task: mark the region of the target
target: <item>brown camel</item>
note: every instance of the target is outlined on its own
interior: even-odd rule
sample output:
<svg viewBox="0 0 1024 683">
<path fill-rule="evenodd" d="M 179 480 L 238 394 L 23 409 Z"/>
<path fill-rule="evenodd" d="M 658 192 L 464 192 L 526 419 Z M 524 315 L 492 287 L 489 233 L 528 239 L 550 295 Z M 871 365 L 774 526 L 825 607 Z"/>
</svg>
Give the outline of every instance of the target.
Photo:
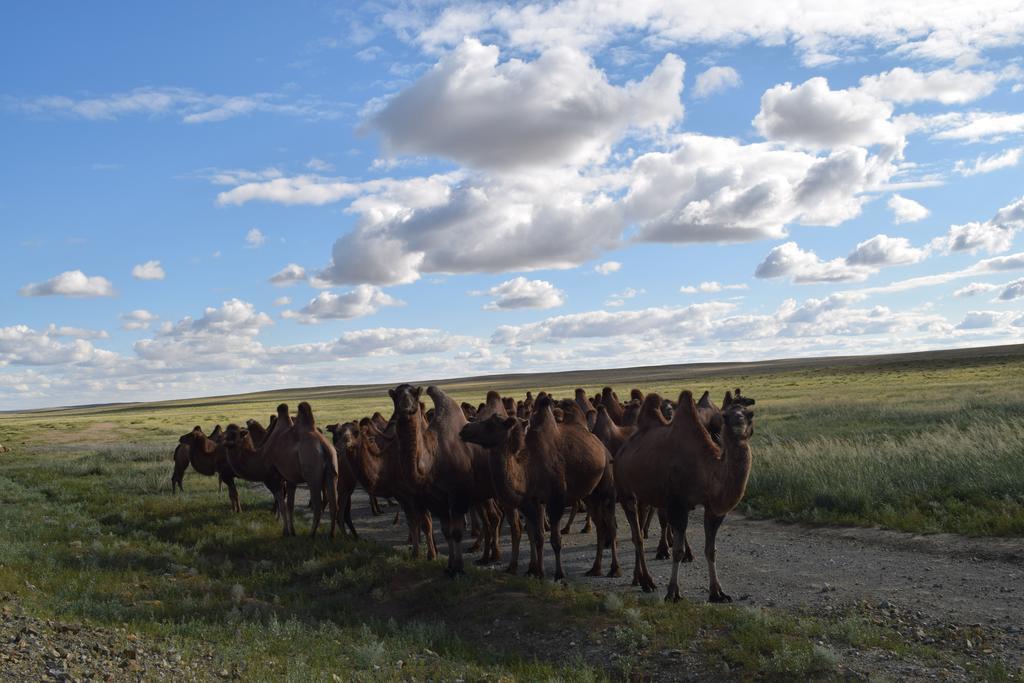
<svg viewBox="0 0 1024 683">
<path fill-rule="evenodd" d="M 619 499 L 630 525 L 635 554 L 634 580 L 646 592 L 656 588 L 646 565 L 637 508 L 640 502 L 663 509 L 674 533 L 672 574 L 666 595 L 666 601 L 678 601 L 678 568 L 684 554 L 684 541 L 689 511 L 699 505 L 704 506 L 705 550 L 709 574 L 709 602 L 728 602 L 732 599 L 723 592 L 717 576 L 715 541 L 718 530 L 725 516 L 742 499 L 751 465 L 751 454 L 748 441 L 753 431 L 753 413 L 742 404 L 729 403 L 723 412 L 722 448 L 716 445 L 701 421 L 691 393 L 685 390 L 680 395 L 672 422 L 658 425 L 653 415 L 661 416 L 661 397 L 652 393 L 645 398 L 640 421 L 649 426 L 640 428 L 622 447 L 615 458 L 615 476 Z"/>
<path fill-rule="evenodd" d="M 434 560 L 437 555 L 433 534 L 432 517 L 419 501 L 416 483 L 406 475 L 399 442 L 399 415 L 397 409 L 384 431 L 378 430 L 376 418 L 361 420 L 358 430 L 349 427 L 342 431 L 342 440 L 346 445 L 346 455 L 350 460 L 355 476 L 367 491 L 376 497 L 391 497 L 397 499 L 408 526 L 412 557 L 420 558 L 420 535 L 426 535 L 427 559 Z M 422 409 L 417 397 L 411 403 L 402 407 L 415 411 L 408 417 L 416 422 L 415 429 L 426 430 L 426 425 Z M 399 520 L 396 513 L 395 524 Z"/>
<path fill-rule="evenodd" d="M 417 408 L 423 390 L 404 384 L 389 392 L 394 402 L 399 445 L 405 476 L 416 486 L 418 499 L 425 508 L 439 517 L 449 550 L 447 572 L 451 577 L 464 572 L 462 545 L 466 514 L 472 506 L 494 497 L 486 451 L 459 439 L 459 430 L 468 423 L 460 407 L 438 387 L 431 386 L 426 390 L 434 404 L 434 419 L 427 425 L 417 417 Z M 487 560 L 498 558 L 498 521 L 492 518 L 484 527 L 484 547 L 492 549 Z"/>
<path fill-rule="evenodd" d="M 624 410 L 622 405 L 612 388 L 607 386 L 602 389 L 600 405 L 604 406 L 608 412 L 610 419 L 617 425 L 622 425 L 624 422 Z"/>
<path fill-rule="evenodd" d="M 324 503 L 322 497 L 325 492 L 330 516 L 330 537 L 334 537 L 338 516 L 338 477 L 339 471 L 337 454 L 332 444 L 317 430 L 312 410 L 307 402 L 299 403 L 297 419 L 293 423 L 286 404 L 278 405 L 276 425 L 262 445 L 246 458 L 251 468 L 277 472 L 285 484 L 275 490 L 275 497 L 282 520 L 284 535 L 295 536 L 294 519 L 294 503 L 295 491 L 299 483 L 308 484 L 313 514 L 313 522 L 310 535 L 315 537 L 323 513 Z"/>
<path fill-rule="evenodd" d="M 190 432 L 179 438 L 179 449 L 183 446 L 188 455 L 189 462 L 196 471 L 205 476 L 217 475 L 220 481 L 227 486 L 232 511 L 241 513 L 241 507 L 238 492 L 234 482 L 234 472 L 226 460 L 223 445 L 223 432 L 218 424 L 208 438 L 198 425 Z M 175 454 L 176 462 L 176 471 L 180 451 L 176 450 Z M 178 479 L 179 487 L 182 481 Z"/>
<path fill-rule="evenodd" d="M 560 520 L 567 502 L 580 499 L 587 500 L 598 527 L 597 556 L 588 575 L 600 575 L 603 550 L 609 544 L 612 548 L 612 565 L 610 575 L 619 575 L 614 540 L 614 489 L 610 456 L 600 441 L 586 430 L 583 413 L 563 411 L 570 415 L 564 424 L 556 424 L 550 397 L 539 397 L 528 431 L 518 418 L 493 416 L 485 421 L 466 424 L 460 432 L 463 440 L 488 448 L 495 489 L 501 501 L 522 511 L 526 520 L 531 543 L 531 561 L 527 574 L 544 577 L 542 507 L 546 509 L 551 531 L 551 544 L 556 560 L 555 580 L 564 579 L 561 555 Z"/>
</svg>

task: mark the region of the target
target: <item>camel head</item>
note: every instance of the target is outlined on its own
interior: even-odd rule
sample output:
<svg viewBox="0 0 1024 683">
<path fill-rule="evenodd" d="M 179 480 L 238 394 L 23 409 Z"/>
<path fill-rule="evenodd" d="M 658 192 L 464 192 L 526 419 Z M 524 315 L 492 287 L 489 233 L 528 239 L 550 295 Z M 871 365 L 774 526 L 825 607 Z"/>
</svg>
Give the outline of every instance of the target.
<svg viewBox="0 0 1024 683">
<path fill-rule="evenodd" d="M 408 384 L 402 384 L 394 389 L 389 389 L 389 394 L 393 402 L 395 414 L 409 416 L 415 416 L 420 410 L 420 398 L 422 394 L 422 387 L 413 387 Z"/>
<path fill-rule="evenodd" d="M 643 392 L 636 388 L 632 388 L 630 395 L 630 400 L 635 401 L 642 402 L 644 397 Z"/>
<path fill-rule="evenodd" d="M 668 399 L 664 399 L 661 404 L 660 409 L 663 415 L 667 420 L 671 420 L 674 414 L 675 406 L 672 401 Z"/>
<path fill-rule="evenodd" d="M 753 411 L 744 406 L 735 402 L 723 412 L 724 430 L 734 441 L 741 442 L 747 440 L 753 435 L 753 419 L 754 415 Z"/>
<path fill-rule="evenodd" d="M 342 424 L 332 425 L 335 428 L 332 430 L 334 446 L 339 449 L 343 449 L 347 452 L 351 452 L 356 446 L 360 437 L 361 427 L 353 422 L 340 423 Z M 366 422 L 365 428 L 368 432 L 371 428 L 369 419 L 363 418 Z"/>
<path fill-rule="evenodd" d="M 522 449 L 525 443 L 522 421 L 515 417 L 504 417 L 493 414 L 485 420 L 468 423 L 460 429 L 460 437 L 464 441 L 490 449 L 496 448 L 508 444 L 508 452 L 515 453 Z"/>
<path fill-rule="evenodd" d="M 255 449 L 248 430 L 242 429 L 236 424 L 233 423 L 228 425 L 224 433 L 224 438 L 223 445 L 228 454 L 232 456 L 238 455 L 241 450 L 247 450 L 251 451 Z"/>
<path fill-rule="evenodd" d="M 642 405 L 643 399 L 634 398 L 624 407 L 623 420 L 623 426 L 635 425 Z"/>
<path fill-rule="evenodd" d="M 473 421 L 475 418 L 477 413 L 477 409 L 473 406 L 467 402 L 462 402 L 460 406 L 462 410 L 464 415 L 468 421 Z"/>
</svg>

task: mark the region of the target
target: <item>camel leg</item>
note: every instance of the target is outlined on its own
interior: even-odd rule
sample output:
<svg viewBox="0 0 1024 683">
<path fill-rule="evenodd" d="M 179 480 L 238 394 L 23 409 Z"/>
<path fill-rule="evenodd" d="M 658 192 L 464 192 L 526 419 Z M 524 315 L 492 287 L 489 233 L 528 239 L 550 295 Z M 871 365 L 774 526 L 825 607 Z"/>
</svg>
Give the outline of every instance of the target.
<svg viewBox="0 0 1024 683">
<path fill-rule="evenodd" d="M 277 510 L 277 514 L 282 523 L 282 536 L 289 536 L 286 495 L 284 487 L 278 487 L 272 490 L 275 501 Z"/>
<path fill-rule="evenodd" d="M 427 554 L 427 559 L 432 561 L 437 559 L 438 555 L 434 537 L 432 516 L 429 511 L 424 511 L 421 517 L 420 524 L 422 527 L 426 538 Z"/>
<path fill-rule="evenodd" d="M 673 542 L 671 535 L 672 529 L 666 511 L 661 508 L 657 508 L 657 514 L 661 531 L 660 540 L 656 551 L 655 560 L 670 559 L 669 549 Z"/>
<path fill-rule="evenodd" d="M 411 555 L 412 559 L 419 559 L 420 553 L 420 532 L 422 527 L 420 513 L 410 505 L 402 504 L 402 511 L 404 512 L 407 524 L 409 537 L 408 540 L 411 544 Z"/>
<path fill-rule="evenodd" d="M 704 521 L 705 535 L 705 556 L 708 564 L 709 580 L 709 602 L 732 602 L 731 597 L 723 592 L 717 576 L 716 565 L 716 548 L 715 543 L 718 530 L 726 516 L 716 516 L 710 513 L 705 509 Z"/>
<path fill-rule="evenodd" d="M 601 576 L 603 572 L 602 568 L 604 549 L 606 545 L 605 528 L 604 520 L 599 509 L 600 502 L 592 499 L 587 499 L 586 506 L 588 520 L 592 517 L 591 511 L 595 510 L 598 516 L 596 540 L 596 552 L 594 561 L 590 570 L 585 573 L 585 576 Z"/>
<path fill-rule="evenodd" d="M 686 541 L 686 529 L 688 522 L 688 510 L 670 510 L 667 516 L 675 534 L 673 545 L 672 572 L 665 598 L 665 602 L 676 602 L 680 600 L 678 584 L 678 575 L 679 565 L 683 558 Z"/>
<path fill-rule="evenodd" d="M 571 526 L 574 520 L 579 509 L 578 503 L 574 502 L 570 507 L 570 514 L 568 520 L 566 524 L 561 530 L 561 534 L 567 534 L 571 533 Z"/>
<path fill-rule="evenodd" d="M 485 530 L 488 534 L 488 539 L 489 545 L 487 549 L 488 563 L 501 562 L 500 538 L 503 515 L 500 506 L 492 499 L 487 501 L 484 508 L 485 512 L 484 518 L 485 524 Z"/>
<path fill-rule="evenodd" d="M 470 524 L 469 536 L 475 539 L 473 544 L 466 552 L 474 553 L 480 551 L 484 544 L 485 533 L 483 531 L 483 525 L 479 508 L 473 505 L 469 510 Z"/>
<path fill-rule="evenodd" d="M 510 530 L 511 548 L 511 559 L 506 572 L 513 574 L 517 573 L 521 539 L 522 533 L 522 526 L 519 515 L 518 510 L 513 507 L 506 506 L 504 509 L 504 515 L 508 520 Z"/>
<path fill-rule="evenodd" d="M 294 516 L 295 494 L 297 488 L 296 484 L 290 482 L 287 484 L 285 517 L 288 530 L 287 535 L 294 536 L 296 535 L 294 524 Z"/>
<path fill-rule="evenodd" d="M 370 494 L 369 499 L 369 503 L 371 512 L 374 516 L 382 514 L 382 511 L 379 503 L 376 497 Z"/>
<path fill-rule="evenodd" d="M 238 491 L 233 477 L 229 477 L 226 479 L 222 479 L 228 488 L 229 499 L 232 511 L 235 512 L 241 512 L 241 508 Z"/>
<path fill-rule="evenodd" d="M 396 510 L 393 522 L 393 525 L 397 525 L 399 523 L 402 510 L 400 506 L 400 510 Z"/>
<path fill-rule="evenodd" d="M 581 534 L 587 534 L 591 532 L 593 528 L 592 523 L 592 516 L 588 510 L 585 517 L 584 525 L 580 531 Z"/>
<path fill-rule="evenodd" d="M 461 574 L 465 574 L 462 543 L 465 532 L 465 511 L 450 508 L 446 526 L 448 530 L 447 537 L 449 548 L 449 575 L 453 577 Z"/>
<path fill-rule="evenodd" d="M 634 566 L 633 585 L 640 585 L 644 592 L 652 592 L 656 586 L 647 568 L 644 553 L 644 541 L 637 511 L 637 501 L 635 497 L 622 498 L 620 502 L 630 527 L 635 557 Z"/>
<path fill-rule="evenodd" d="M 649 538 L 649 529 L 655 514 L 655 510 L 654 506 L 641 506 L 640 517 L 642 521 L 643 531 L 643 535 L 645 540 Z"/>
<path fill-rule="evenodd" d="M 334 539 L 336 533 L 336 529 L 339 519 L 338 476 L 330 471 L 329 467 L 325 466 L 327 497 L 327 505 L 330 516 L 330 527 L 329 538 Z"/>
<path fill-rule="evenodd" d="M 554 578 L 555 582 L 563 580 L 565 576 L 562 563 L 561 552 L 562 548 L 561 535 L 561 529 L 559 526 L 560 519 L 564 511 L 564 501 L 550 501 L 547 507 L 550 529 L 550 543 L 555 556 L 555 573 Z"/>
<path fill-rule="evenodd" d="M 351 492 L 345 497 L 344 518 L 344 522 L 351 532 L 353 538 L 358 539 L 359 537 L 353 522 L 352 515 L 352 503 Z"/>
<path fill-rule="evenodd" d="M 310 534 L 310 538 L 315 538 L 320 523 L 323 510 L 323 501 L 322 496 L 323 486 L 322 482 L 317 484 L 311 483 L 308 485 L 310 498 L 309 505 L 312 509 L 313 517 Z"/>
<path fill-rule="evenodd" d="M 526 575 L 534 576 L 543 579 L 543 526 L 540 511 L 540 506 L 535 504 L 528 504 L 523 507 L 522 511 L 526 520 L 527 531 L 530 543 L 531 559 Z"/>
</svg>

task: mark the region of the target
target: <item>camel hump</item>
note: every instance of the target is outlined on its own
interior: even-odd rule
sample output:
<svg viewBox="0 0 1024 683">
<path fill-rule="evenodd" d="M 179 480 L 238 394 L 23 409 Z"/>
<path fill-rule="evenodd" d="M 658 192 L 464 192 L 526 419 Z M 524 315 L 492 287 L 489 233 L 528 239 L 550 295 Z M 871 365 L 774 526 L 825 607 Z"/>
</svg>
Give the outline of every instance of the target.
<svg viewBox="0 0 1024 683">
<path fill-rule="evenodd" d="M 486 402 L 489 403 L 493 401 L 497 401 L 499 402 L 502 400 L 500 395 L 497 391 L 489 390 L 486 395 Z"/>
<path fill-rule="evenodd" d="M 289 407 L 286 403 L 282 403 L 278 405 L 276 410 L 278 419 L 287 422 L 289 419 Z"/>
<path fill-rule="evenodd" d="M 632 400 L 643 401 L 644 396 L 643 392 L 636 388 L 632 388 L 630 395 Z"/>
<path fill-rule="evenodd" d="M 712 406 L 710 399 L 710 393 L 706 390 L 702 395 L 697 404 L 699 408 L 711 408 Z"/>
<path fill-rule="evenodd" d="M 310 404 L 304 401 L 298 405 L 298 423 L 303 427 L 310 430 L 315 429 L 315 419 Z"/>
<path fill-rule="evenodd" d="M 656 393 L 651 393 L 646 396 L 640 408 L 637 420 L 637 428 L 641 431 L 657 426 L 663 426 L 668 424 L 661 411 L 662 398 Z M 606 407 L 603 405 L 598 408 L 607 411 Z"/>
</svg>

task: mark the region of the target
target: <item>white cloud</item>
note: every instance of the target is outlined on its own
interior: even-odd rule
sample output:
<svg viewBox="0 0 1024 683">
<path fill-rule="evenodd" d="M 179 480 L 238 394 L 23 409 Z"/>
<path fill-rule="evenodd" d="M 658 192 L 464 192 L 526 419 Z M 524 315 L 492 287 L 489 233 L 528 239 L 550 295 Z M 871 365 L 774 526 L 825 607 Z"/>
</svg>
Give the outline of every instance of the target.
<svg viewBox="0 0 1024 683">
<path fill-rule="evenodd" d="M 961 298 L 967 297 L 971 297 L 994 290 L 999 288 L 999 285 L 985 283 L 975 282 L 967 285 L 953 292 L 953 296 Z"/>
<path fill-rule="evenodd" d="M 315 157 L 308 159 L 306 167 L 316 172 L 328 172 L 333 170 L 333 165 L 325 160 Z"/>
<path fill-rule="evenodd" d="M 705 281 L 696 286 L 684 286 L 680 287 L 680 292 L 685 294 L 706 293 L 715 293 L 728 290 L 743 290 L 748 289 L 748 285 L 744 284 L 726 284 L 724 285 L 717 281 Z"/>
<path fill-rule="evenodd" d="M 566 302 L 565 293 L 547 281 L 541 280 L 529 280 L 521 276 L 504 282 L 484 292 L 473 292 L 478 295 L 485 294 L 495 298 L 483 307 L 489 311 L 529 308 L 538 309 L 547 309 L 561 306 Z"/>
<path fill-rule="evenodd" d="M 132 276 L 137 279 L 142 280 L 161 280 L 165 279 L 166 274 L 159 260 L 151 260 L 144 263 L 135 265 L 132 270 Z"/>
<path fill-rule="evenodd" d="M 608 275 L 621 270 L 622 264 L 616 261 L 607 261 L 594 266 L 594 271 L 601 275 Z"/>
<path fill-rule="evenodd" d="M 26 285 L 19 290 L 20 296 L 47 296 L 56 295 L 72 297 L 100 297 L 111 296 L 115 294 L 113 287 L 109 280 L 101 276 L 88 276 L 79 270 L 64 272 L 42 283 L 31 283 Z"/>
<path fill-rule="evenodd" d="M 1006 284 L 1003 289 L 998 298 L 1004 301 L 1009 301 L 1024 297 L 1024 278 L 1020 278 Z"/>
<path fill-rule="evenodd" d="M 847 264 L 857 266 L 879 267 L 883 266 L 912 264 L 924 260 L 928 254 L 928 249 L 913 248 L 908 239 L 900 237 L 890 237 L 882 233 L 858 244 L 855 249 L 846 259 Z"/>
<path fill-rule="evenodd" d="M 754 126 L 766 139 L 788 143 L 813 149 L 829 149 L 846 145 L 868 146 L 878 144 L 897 146 L 902 142 L 902 133 L 891 119 L 893 109 L 891 104 L 858 89 L 832 90 L 824 77 L 813 77 L 797 87 L 788 82 L 769 89 L 762 95 L 760 111 L 753 121 Z"/>
<path fill-rule="evenodd" d="M 956 327 L 957 330 L 974 330 L 991 328 L 1006 322 L 1008 317 L 1006 313 L 993 311 L 970 311 Z"/>
<path fill-rule="evenodd" d="M 567 45 L 596 50 L 626 35 L 639 35 L 654 45 L 758 44 L 768 46 L 791 45 L 807 66 L 832 63 L 867 48 L 893 51 L 898 55 L 919 59 L 956 61 L 965 65 L 978 61 L 984 51 L 1004 47 L 1014 48 L 1024 41 L 1024 20 L 1012 2 L 984 9 L 950 0 L 932 0 L 909 5 L 891 0 L 874 0 L 837 7 L 810 0 L 766 6 L 756 2 L 709 5 L 684 2 L 635 3 L 628 0 L 566 0 L 559 2 L 513 6 L 498 3 L 454 4 L 417 3 L 386 11 L 381 20 L 402 37 L 414 41 L 429 52 L 455 45 L 467 35 L 485 34 L 502 43 L 523 50 L 539 51 L 551 46 Z"/>
<path fill-rule="evenodd" d="M 979 156 L 974 160 L 973 165 L 969 165 L 966 160 L 958 160 L 955 165 L 955 171 L 964 176 L 970 176 L 988 173 L 1006 168 L 1014 167 L 1018 165 L 1024 153 L 1024 147 L 1016 147 L 987 157 Z"/>
<path fill-rule="evenodd" d="M 576 165 L 605 159 L 612 144 L 627 130 L 665 129 L 684 115 L 680 97 L 684 65 L 678 57 L 669 53 L 646 79 L 619 87 L 612 85 L 586 54 L 568 47 L 547 49 L 532 63 L 515 58 L 500 63 L 500 49 L 467 37 L 413 85 L 388 100 L 367 118 L 367 124 L 381 133 L 388 154 L 423 154 L 445 157 L 476 168 L 506 169 L 542 165 Z"/>
<path fill-rule="evenodd" d="M 966 114 L 951 118 L 950 121 L 953 125 L 935 134 L 934 137 L 938 139 L 965 140 L 969 142 L 977 142 L 988 139 L 996 140 L 1009 135 L 1024 133 L 1024 114 L 1012 114 L 989 112 L 970 112 Z"/>
<path fill-rule="evenodd" d="M 287 296 L 281 296 L 273 300 L 272 305 L 276 307 L 284 306 L 288 305 L 292 303 L 292 299 Z"/>
<path fill-rule="evenodd" d="M 887 205 L 894 215 L 894 223 L 899 224 L 920 221 L 927 217 L 930 213 L 926 207 L 915 201 L 894 193 L 889 199 Z"/>
<path fill-rule="evenodd" d="M 957 71 L 946 68 L 924 73 L 905 67 L 897 67 L 887 72 L 861 78 L 859 89 L 879 99 L 900 103 L 910 103 L 920 101 L 935 101 L 945 104 L 963 104 L 991 94 L 999 81 L 999 75 L 992 72 Z"/>
<path fill-rule="evenodd" d="M 770 143 L 744 145 L 732 139 L 683 134 L 671 137 L 668 151 L 650 152 L 634 159 L 627 167 L 583 173 L 572 169 L 544 169 L 488 175 L 460 172 L 401 180 L 384 179 L 359 183 L 338 183 L 306 176 L 243 184 L 218 196 L 221 204 L 239 204 L 254 200 L 317 204 L 351 198 L 347 211 L 358 215 L 355 228 L 334 243 L 331 264 L 314 275 L 328 283 L 390 285 L 414 282 L 424 273 L 502 272 L 575 267 L 623 244 L 622 233 L 629 226 L 637 227 L 632 239 L 653 242 L 735 242 L 784 237 L 786 224 L 835 225 L 858 215 L 867 193 L 885 183 L 895 171 L 893 151 L 873 156 L 862 148 L 846 147 L 824 156 L 782 149 Z"/>
<path fill-rule="evenodd" d="M 953 224 L 945 236 L 935 238 L 930 245 L 931 249 L 948 252 L 967 251 L 974 253 L 980 250 L 990 253 L 999 253 L 1011 248 L 1016 233 L 1024 228 L 1024 196 L 998 210 L 992 219 L 983 222 L 975 221 L 964 224 Z"/>
<path fill-rule="evenodd" d="M 262 246 L 266 241 L 266 237 L 262 231 L 257 228 L 251 228 L 246 234 L 245 239 L 246 243 L 249 248 L 257 248 Z"/>
<path fill-rule="evenodd" d="M 638 289 L 630 287 L 618 293 L 614 293 L 607 298 L 605 302 L 605 306 L 612 307 L 619 307 L 624 305 L 627 300 L 632 299 L 644 293 L 645 289 Z"/>
<path fill-rule="evenodd" d="M 8 365 L 18 365 L 37 366 L 41 365 L 76 364 L 102 362 L 113 354 L 96 348 L 89 342 L 83 339 L 75 339 L 69 342 L 62 342 L 55 338 L 61 335 L 48 330 L 39 331 L 24 325 L 0 327 L 0 367 Z"/>
<path fill-rule="evenodd" d="M 741 79 L 739 74 L 734 68 L 726 66 L 713 66 L 696 76 L 693 96 L 700 98 L 704 98 L 719 92 L 741 85 Z"/>
<path fill-rule="evenodd" d="M 711 302 L 681 307 L 660 307 L 631 311 L 595 311 L 557 316 L 537 322 L 516 326 L 500 326 L 492 337 L 492 343 L 504 345 L 525 345 L 563 340 L 611 337 L 625 335 L 638 335 L 642 337 L 656 331 L 676 331 L 687 336 L 694 336 L 712 327 L 712 321 L 722 316 L 734 307 L 731 303 Z"/>
<path fill-rule="evenodd" d="M 269 282 L 277 286 L 289 286 L 305 280 L 307 276 L 305 269 L 300 265 L 293 263 L 289 263 L 278 272 L 269 278 Z"/>
<path fill-rule="evenodd" d="M 870 156 L 864 148 L 846 147 L 823 156 L 783 149 L 768 143 L 744 145 L 732 139 L 685 134 L 675 137 L 676 148 L 669 152 L 650 152 L 635 159 L 629 173 L 630 189 L 624 201 L 628 216 L 638 224 L 637 240 L 665 242 L 738 242 L 786 236 L 785 226 L 795 222 L 807 225 L 836 225 L 858 215 L 865 200 L 863 193 L 887 180 L 895 170 L 891 151 L 884 156 Z"/>
<path fill-rule="evenodd" d="M 61 326 L 51 323 L 46 330 L 46 334 L 55 337 L 72 337 L 82 339 L 108 339 L 110 336 L 106 330 L 98 330 L 68 326 Z"/>
<path fill-rule="evenodd" d="M 295 319 L 304 324 L 315 324 L 328 319 L 349 319 L 373 314 L 382 306 L 404 306 L 404 302 L 394 298 L 374 286 L 364 284 L 356 287 L 349 291 L 338 294 L 326 291 L 320 293 L 299 311 L 283 311 L 282 317 Z"/>
<path fill-rule="evenodd" d="M 239 116 L 259 112 L 298 117 L 311 120 L 336 119 L 345 113 L 347 106 L 308 97 L 289 101 L 281 94 L 261 93 L 245 96 L 232 96 L 204 93 L 188 88 L 166 87 L 144 87 L 121 93 L 77 99 L 65 96 L 47 96 L 30 99 L 14 100 L 14 108 L 29 113 L 56 113 L 92 120 L 113 120 L 132 115 L 147 115 L 152 117 L 172 114 L 179 117 L 182 122 L 191 124 L 222 121 Z"/>
<path fill-rule="evenodd" d="M 842 258 L 823 261 L 812 251 L 802 249 L 794 242 L 788 242 L 772 249 L 754 271 L 757 278 L 767 278 L 790 277 L 793 282 L 802 284 L 809 283 L 859 281 L 866 279 L 874 270 L 869 267 L 852 265 Z"/>
<path fill-rule="evenodd" d="M 119 315 L 123 322 L 121 328 L 129 331 L 147 329 L 151 323 L 159 319 L 158 316 L 144 309 L 137 309 L 127 313 Z"/>
</svg>

